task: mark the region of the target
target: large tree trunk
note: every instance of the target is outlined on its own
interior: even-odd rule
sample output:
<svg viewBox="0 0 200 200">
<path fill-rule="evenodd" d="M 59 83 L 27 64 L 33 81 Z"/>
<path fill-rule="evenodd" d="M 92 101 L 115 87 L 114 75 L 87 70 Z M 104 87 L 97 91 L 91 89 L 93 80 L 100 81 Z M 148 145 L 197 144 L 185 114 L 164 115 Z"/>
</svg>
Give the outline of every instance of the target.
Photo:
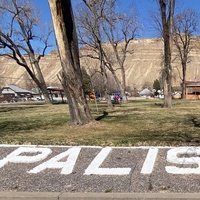
<svg viewBox="0 0 200 200">
<path fill-rule="evenodd" d="M 69 103 L 69 107 L 72 124 L 77 125 L 81 125 L 91 122 L 92 118 L 85 96 L 83 89 L 82 76 L 80 65 L 78 47 L 77 38 L 72 9 L 71 2 L 70 0 L 49 0 L 50 9 L 51 9 L 52 16 L 54 27 L 56 38 L 62 66 L 66 84 L 66 91 Z"/>
<path fill-rule="evenodd" d="M 175 4 L 175 0 L 170 0 L 168 7 L 167 4 L 168 4 L 166 0 L 159 0 L 161 14 L 162 22 L 163 33 L 164 45 L 164 75 L 163 73 L 164 81 L 163 79 L 164 85 L 164 107 L 169 108 L 173 107 L 172 106 L 172 75 L 171 56 L 171 38 L 172 26 L 174 11 Z"/>
<path fill-rule="evenodd" d="M 165 73 L 164 76 L 165 77 L 164 82 L 164 107 L 169 108 L 173 107 L 172 106 L 172 74 L 171 57 L 170 39 L 170 35 L 166 33 L 164 37 L 164 54 L 165 59 L 164 72 Z"/>
<path fill-rule="evenodd" d="M 181 97 L 182 99 L 186 99 L 186 62 L 183 62 L 182 65 L 183 78 L 182 81 L 182 93 Z"/>
<path fill-rule="evenodd" d="M 123 101 L 125 104 L 127 101 L 127 97 L 125 93 L 126 87 L 126 79 L 125 70 L 123 66 L 121 66 L 122 81 L 122 86 L 121 93 Z"/>
<path fill-rule="evenodd" d="M 171 80 L 164 80 L 164 107 L 167 108 L 171 108 L 172 106 L 172 89 L 171 89 L 172 87 Z"/>
</svg>

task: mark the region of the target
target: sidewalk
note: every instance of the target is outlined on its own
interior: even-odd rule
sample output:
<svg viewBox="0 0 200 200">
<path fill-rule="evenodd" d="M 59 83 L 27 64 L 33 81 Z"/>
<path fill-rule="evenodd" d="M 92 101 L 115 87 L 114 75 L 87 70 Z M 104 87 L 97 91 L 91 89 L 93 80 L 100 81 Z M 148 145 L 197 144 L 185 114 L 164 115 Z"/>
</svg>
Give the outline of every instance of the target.
<svg viewBox="0 0 200 200">
<path fill-rule="evenodd" d="M 50 192 L 48 193 L 32 192 L 34 193 L 28 192 L 0 192 L 0 200 L 52 200 L 123 200 L 174 200 L 199 200 L 200 198 L 200 193 L 54 193 Z"/>
</svg>

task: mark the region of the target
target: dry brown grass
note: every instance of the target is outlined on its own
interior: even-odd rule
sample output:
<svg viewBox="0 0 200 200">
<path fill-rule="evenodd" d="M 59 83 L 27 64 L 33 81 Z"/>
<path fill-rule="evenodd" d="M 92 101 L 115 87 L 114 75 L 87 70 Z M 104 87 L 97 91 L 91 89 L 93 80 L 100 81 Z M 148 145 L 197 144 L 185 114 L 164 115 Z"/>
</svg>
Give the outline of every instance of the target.
<svg viewBox="0 0 200 200">
<path fill-rule="evenodd" d="M 71 127 L 69 124 L 69 117 L 67 105 L 42 105 L 14 106 L 0 107 L 0 143 L 25 144 L 42 144 L 75 145 L 98 145 L 105 146 L 109 145 L 114 146 L 154 145 L 198 145 L 200 141 L 200 105 L 199 101 L 174 101 L 174 105 L 172 109 L 164 109 L 159 106 L 160 101 L 156 100 L 145 100 L 141 101 L 132 101 L 121 106 L 116 106 L 114 111 L 110 111 L 108 115 L 99 122 L 79 127 Z M 91 108 L 94 117 L 99 116 L 106 109 L 105 104 L 99 104 L 99 113 L 95 112 L 95 107 L 92 103 Z"/>
</svg>

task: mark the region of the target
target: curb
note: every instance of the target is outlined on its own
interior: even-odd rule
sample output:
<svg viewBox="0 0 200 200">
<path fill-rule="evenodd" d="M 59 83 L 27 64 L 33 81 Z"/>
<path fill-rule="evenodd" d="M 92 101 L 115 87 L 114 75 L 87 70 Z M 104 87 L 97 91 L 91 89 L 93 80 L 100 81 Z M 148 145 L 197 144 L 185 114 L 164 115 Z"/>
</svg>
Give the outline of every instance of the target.
<svg viewBox="0 0 200 200">
<path fill-rule="evenodd" d="M 120 200 L 169 200 L 195 200 L 200 199 L 200 193 L 73 193 L 43 192 L 0 192 L 0 200 L 52 200 L 109 200 L 113 199 Z"/>
</svg>

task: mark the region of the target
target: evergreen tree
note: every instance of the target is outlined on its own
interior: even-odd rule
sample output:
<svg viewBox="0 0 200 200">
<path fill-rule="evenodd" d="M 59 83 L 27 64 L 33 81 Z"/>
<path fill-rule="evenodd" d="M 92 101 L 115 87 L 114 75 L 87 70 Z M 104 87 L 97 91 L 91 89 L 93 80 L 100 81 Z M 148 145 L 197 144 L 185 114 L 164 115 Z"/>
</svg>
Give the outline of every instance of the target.
<svg viewBox="0 0 200 200">
<path fill-rule="evenodd" d="M 91 80 L 90 76 L 89 75 L 83 66 L 82 71 L 83 83 L 83 87 L 85 94 L 89 94 L 88 93 L 93 91 Z"/>
<path fill-rule="evenodd" d="M 158 79 L 156 79 L 153 84 L 153 89 L 157 90 L 155 91 L 161 90 L 161 88 L 160 83 Z"/>
</svg>

